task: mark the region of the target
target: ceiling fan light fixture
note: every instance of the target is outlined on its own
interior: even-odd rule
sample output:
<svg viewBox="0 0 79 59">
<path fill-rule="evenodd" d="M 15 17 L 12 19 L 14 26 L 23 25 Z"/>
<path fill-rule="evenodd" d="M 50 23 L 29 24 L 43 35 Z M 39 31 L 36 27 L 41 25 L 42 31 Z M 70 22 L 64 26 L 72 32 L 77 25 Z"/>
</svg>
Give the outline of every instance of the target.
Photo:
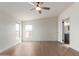
<svg viewBox="0 0 79 59">
<path fill-rule="evenodd" d="M 30 10 L 35 10 L 39 12 L 40 15 L 42 12 L 42 10 L 50 10 L 50 7 L 44 7 L 40 6 L 44 3 L 38 2 L 35 3 L 37 4 L 32 3 L 31 5 L 35 6 L 34 7 L 34 8 Z"/>
<path fill-rule="evenodd" d="M 37 12 L 38 11 L 42 9 L 40 7 L 36 7 Z"/>
</svg>

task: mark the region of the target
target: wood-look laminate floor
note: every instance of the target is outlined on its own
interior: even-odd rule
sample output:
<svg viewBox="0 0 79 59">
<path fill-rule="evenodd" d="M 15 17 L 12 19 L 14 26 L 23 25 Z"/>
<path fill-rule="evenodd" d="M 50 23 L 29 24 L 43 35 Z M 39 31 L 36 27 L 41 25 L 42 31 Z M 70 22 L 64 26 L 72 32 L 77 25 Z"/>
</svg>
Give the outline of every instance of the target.
<svg viewBox="0 0 79 59">
<path fill-rule="evenodd" d="M 0 54 L 0 55 L 7 56 L 79 56 L 79 52 L 76 51 L 70 48 L 65 46 L 62 44 L 58 42 L 24 42 L 22 43 L 21 43 L 17 45 L 16 46 L 9 49 Z"/>
</svg>

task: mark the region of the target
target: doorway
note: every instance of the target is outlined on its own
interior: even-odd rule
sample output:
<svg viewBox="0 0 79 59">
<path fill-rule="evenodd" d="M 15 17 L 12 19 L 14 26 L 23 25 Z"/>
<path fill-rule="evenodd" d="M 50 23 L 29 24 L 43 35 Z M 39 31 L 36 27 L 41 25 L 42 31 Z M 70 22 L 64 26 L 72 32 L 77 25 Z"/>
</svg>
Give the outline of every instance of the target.
<svg viewBox="0 0 79 59">
<path fill-rule="evenodd" d="M 62 23 L 62 42 L 65 44 L 69 44 L 70 42 L 70 22 L 69 18 L 67 18 L 63 20 Z"/>
</svg>

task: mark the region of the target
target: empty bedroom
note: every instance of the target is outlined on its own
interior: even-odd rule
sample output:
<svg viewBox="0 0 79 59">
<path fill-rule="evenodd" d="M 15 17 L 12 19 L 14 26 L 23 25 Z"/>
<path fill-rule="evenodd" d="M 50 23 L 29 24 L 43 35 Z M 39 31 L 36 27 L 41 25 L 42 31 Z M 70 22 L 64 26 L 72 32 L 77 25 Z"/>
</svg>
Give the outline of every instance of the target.
<svg viewBox="0 0 79 59">
<path fill-rule="evenodd" d="M 79 17 L 79 2 L 0 2 L 0 56 L 79 56 L 79 35 Z"/>
</svg>

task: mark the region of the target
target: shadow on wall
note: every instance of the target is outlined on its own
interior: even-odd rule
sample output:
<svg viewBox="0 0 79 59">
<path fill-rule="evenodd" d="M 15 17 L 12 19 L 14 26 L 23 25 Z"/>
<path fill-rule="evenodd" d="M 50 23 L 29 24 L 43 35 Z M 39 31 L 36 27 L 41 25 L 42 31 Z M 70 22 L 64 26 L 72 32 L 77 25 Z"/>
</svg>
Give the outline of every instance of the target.
<svg viewBox="0 0 79 59">
<path fill-rule="evenodd" d="M 10 13 L 4 10 L 0 10 L 0 51 L 3 51 L 8 48 L 14 45 L 16 41 L 16 34 L 15 30 L 17 30 L 15 28 L 16 18 Z"/>
</svg>

